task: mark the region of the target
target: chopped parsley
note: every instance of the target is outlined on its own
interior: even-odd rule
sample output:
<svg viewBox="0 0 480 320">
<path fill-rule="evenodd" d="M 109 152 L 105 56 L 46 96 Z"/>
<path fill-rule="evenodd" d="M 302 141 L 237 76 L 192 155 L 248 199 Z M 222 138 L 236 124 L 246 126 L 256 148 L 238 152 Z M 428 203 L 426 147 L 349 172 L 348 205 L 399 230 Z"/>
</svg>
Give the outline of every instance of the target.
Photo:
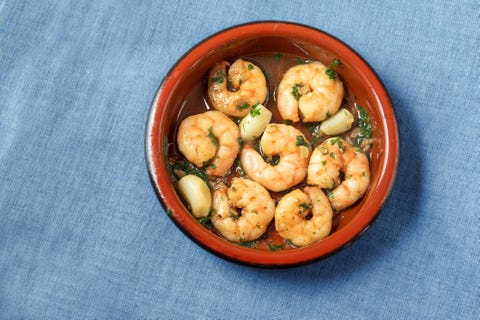
<svg viewBox="0 0 480 320">
<path fill-rule="evenodd" d="M 191 163 L 187 161 L 174 158 L 172 158 L 167 160 L 167 168 L 171 177 L 172 181 L 177 181 L 184 175 L 191 174 L 195 175 L 199 177 L 203 180 L 209 185 L 209 181 L 205 171 L 195 166 Z"/>
<path fill-rule="evenodd" d="M 244 148 L 243 147 L 244 141 L 242 137 L 238 137 L 237 140 L 240 146 L 240 149 Z"/>
<path fill-rule="evenodd" d="M 368 139 L 372 138 L 373 132 L 373 130 L 371 124 L 370 119 L 366 110 L 358 103 L 357 104 L 358 114 L 357 119 L 357 123 L 360 131 L 359 135 L 355 138 L 355 145 L 357 146 L 361 146 L 364 139 Z"/>
<path fill-rule="evenodd" d="M 302 203 L 298 206 L 304 210 L 302 211 L 306 211 L 310 209 L 311 207 L 312 209 L 312 205 L 305 202 Z"/>
<path fill-rule="evenodd" d="M 325 72 L 329 77 L 330 80 L 334 80 L 336 78 L 337 74 L 335 70 L 331 69 L 327 69 Z"/>
<path fill-rule="evenodd" d="M 333 195 L 332 191 L 327 189 L 326 191 L 325 189 L 325 192 L 328 198 L 333 199 L 334 199 L 334 195 Z"/>
<path fill-rule="evenodd" d="M 329 79 L 334 80 L 337 78 L 337 73 L 335 70 L 336 67 L 341 64 L 341 61 L 339 59 L 335 58 L 334 58 L 330 64 L 328 66 L 325 72 L 329 77 Z"/>
<path fill-rule="evenodd" d="M 219 140 L 217 138 L 213 133 L 213 129 L 214 128 L 210 127 L 208 129 L 208 136 L 212 141 L 214 145 L 218 147 L 219 145 Z"/>
<path fill-rule="evenodd" d="M 247 103 L 246 103 L 242 105 L 238 105 L 237 108 L 236 106 L 237 110 L 241 111 L 249 108 L 251 106 Z"/>
<path fill-rule="evenodd" d="M 292 89 L 291 93 L 294 98 L 298 101 L 301 96 L 301 95 L 298 90 L 298 89 L 302 87 L 302 85 L 297 83 L 295 83 L 292 88 Z"/>
<path fill-rule="evenodd" d="M 257 104 L 253 105 L 251 111 L 250 110 L 250 115 L 253 117 L 260 115 L 261 111 L 260 113 L 260 110 L 258 102 Z"/>
<path fill-rule="evenodd" d="M 282 54 L 278 52 L 274 54 L 274 59 L 277 63 L 278 62 L 281 60 L 282 56 Z"/>
<path fill-rule="evenodd" d="M 285 247 L 284 246 L 283 244 L 278 245 L 272 244 L 267 244 L 267 246 L 270 251 L 274 251 L 281 250 Z"/>
<path fill-rule="evenodd" d="M 237 242 L 237 245 L 248 248 L 252 248 L 256 247 L 257 243 L 256 241 L 249 241 L 245 242 Z"/>
<path fill-rule="evenodd" d="M 199 219 L 198 220 L 200 224 L 205 225 L 209 222 L 211 221 L 211 216 L 209 215 L 210 216 L 203 217 Z"/>
<path fill-rule="evenodd" d="M 220 84 L 224 82 L 224 79 L 226 76 L 225 72 L 222 70 L 218 70 L 217 75 L 216 77 L 212 77 L 210 81 L 212 82 L 210 83 L 218 83 Z"/>
<path fill-rule="evenodd" d="M 343 153 L 344 152 L 346 151 L 346 146 L 344 146 L 341 138 L 339 137 L 335 137 L 337 138 L 333 138 L 330 140 L 330 144 L 333 145 L 337 144 L 340 149 L 341 149 Z"/>
<path fill-rule="evenodd" d="M 254 69 L 254 66 L 252 64 L 248 64 L 247 69 L 250 70 Z"/>
<path fill-rule="evenodd" d="M 216 157 L 215 156 L 213 157 L 207 161 L 203 163 L 203 167 L 201 168 L 205 169 L 210 168 L 215 169 L 216 167 L 216 166 L 213 162 Z"/>
<path fill-rule="evenodd" d="M 342 63 L 341 62 L 339 59 L 335 58 L 334 58 L 330 64 L 329 63 L 328 68 L 334 69 L 335 68 Z"/>
<path fill-rule="evenodd" d="M 308 142 L 307 142 L 303 136 L 299 135 L 297 136 L 296 137 L 296 145 L 299 146 L 305 146 L 309 147 L 310 146 Z"/>
</svg>

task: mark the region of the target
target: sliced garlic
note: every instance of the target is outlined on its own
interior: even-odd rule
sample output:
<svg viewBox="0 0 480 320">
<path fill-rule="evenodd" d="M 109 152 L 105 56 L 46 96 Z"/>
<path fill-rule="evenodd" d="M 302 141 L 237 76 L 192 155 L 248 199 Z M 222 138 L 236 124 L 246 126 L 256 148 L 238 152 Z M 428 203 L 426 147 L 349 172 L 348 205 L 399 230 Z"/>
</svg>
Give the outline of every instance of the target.
<svg viewBox="0 0 480 320">
<path fill-rule="evenodd" d="M 270 122 L 272 117 L 272 112 L 261 104 L 256 104 L 258 105 L 253 106 L 251 111 L 241 121 L 239 125 L 242 139 L 246 141 L 251 141 L 259 137 L 263 132 L 267 126 Z"/>
<path fill-rule="evenodd" d="M 320 131 L 325 134 L 331 136 L 340 134 L 345 132 L 349 130 L 354 122 L 354 117 L 352 113 L 345 108 L 341 108 L 340 110 L 331 117 L 321 123 L 320 127 Z"/>
<path fill-rule="evenodd" d="M 209 188 L 207 184 L 202 179 L 197 176 L 192 174 L 188 174 L 181 178 L 178 182 L 178 187 L 180 192 L 183 197 L 187 202 L 194 217 L 197 218 L 206 217 L 210 213 L 211 205 L 211 193 Z"/>
</svg>

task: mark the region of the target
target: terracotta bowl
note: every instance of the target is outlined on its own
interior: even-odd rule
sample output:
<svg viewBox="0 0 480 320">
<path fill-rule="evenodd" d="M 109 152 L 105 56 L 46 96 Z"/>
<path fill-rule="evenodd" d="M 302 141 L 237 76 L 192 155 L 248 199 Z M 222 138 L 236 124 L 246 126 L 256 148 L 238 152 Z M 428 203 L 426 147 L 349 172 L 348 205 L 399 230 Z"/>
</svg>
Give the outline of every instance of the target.
<svg viewBox="0 0 480 320">
<path fill-rule="evenodd" d="M 283 267 L 304 264 L 326 257 L 346 246 L 361 235 L 378 215 L 389 195 L 396 175 L 399 145 L 397 126 L 393 108 L 386 90 L 373 70 L 355 51 L 343 42 L 324 32 L 304 25 L 285 22 L 268 21 L 251 23 L 235 26 L 217 33 L 202 41 L 181 57 L 168 73 L 161 84 L 152 103 L 146 130 L 146 159 L 151 180 L 154 188 L 165 211 L 171 219 L 188 237 L 207 250 L 219 256 L 238 263 L 264 267 Z M 341 212 L 331 234 L 323 240 L 306 247 L 271 251 L 264 244 L 251 248 L 229 242 L 199 223 L 187 210 L 169 177 L 165 152 L 166 143 L 174 144 L 176 130 L 182 114 L 189 114 L 190 105 L 185 102 L 193 91 L 204 92 L 198 88 L 206 84 L 206 77 L 211 67 L 218 61 L 264 53 L 275 55 L 297 55 L 308 59 L 319 60 L 326 64 L 335 57 L 343 63 L 337 70 L 342 78 L 347 89 L 368 112 L 373 127 L 374 145 L 371 151 L 371 183 L 364 197 L 352 207 Z M 269 92 L 269 106 L 275 101 L 274 93 Z M 270 236 L 275 238 L 275 231 L 270 231 Z"/>
</svg>

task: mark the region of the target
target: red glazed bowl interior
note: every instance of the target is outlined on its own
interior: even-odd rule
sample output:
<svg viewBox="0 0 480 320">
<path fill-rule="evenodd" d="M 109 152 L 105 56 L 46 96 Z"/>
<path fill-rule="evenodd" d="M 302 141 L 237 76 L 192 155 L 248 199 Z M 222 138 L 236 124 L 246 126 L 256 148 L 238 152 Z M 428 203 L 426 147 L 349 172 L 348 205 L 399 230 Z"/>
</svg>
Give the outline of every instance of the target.
<svg viewBox="0 0 480 320">
<path fill-rule="evenodd" d="M 396 175 L 399 145 L 397 127 L 394 111 L 385 88 L 374 72 L 362 58 L 343 42 L 324 32 L 307 26 L 292 23 L 271 21 L 251 23 L 237 26 L 222 31 L 206 39 L 187 52 L 168 73 L 158 90 L 151 107 L 146 132 L 146 154 L 148 169 L 153 186 L 165 210 L 174 222 L 184 233 L 201 246 L 217 255 L 238 263 L 266 267 L 282 267 L 303 264 L 325 257 L 344 247 L 364 232 L 379 213 L 389 194 Z M 371 184 L 363 199 L 350 208 L 341 212 L 342 216 L 335 230 L 326 239 L 309 246 L 287 250 L 272 251 L 242 247 L 223 239 L 200 224 L 185 208 L 169 177 L 164 151 L 164 142 L 175 142 L 174 132 L 179 121 L 178 117 L 186 97 L 197 83 L 201 81 L 216 62 L 258 52 L 285 53 L 307 56 L 313 60 L 320 60 L 326 64 L 334 58 L 338 58 L 342 63 L 341 76 L 347 88 L 355 93 L 359 101 L 369 114 L 374 132 L 374 145 L 371 155 Z"/>
</svg>

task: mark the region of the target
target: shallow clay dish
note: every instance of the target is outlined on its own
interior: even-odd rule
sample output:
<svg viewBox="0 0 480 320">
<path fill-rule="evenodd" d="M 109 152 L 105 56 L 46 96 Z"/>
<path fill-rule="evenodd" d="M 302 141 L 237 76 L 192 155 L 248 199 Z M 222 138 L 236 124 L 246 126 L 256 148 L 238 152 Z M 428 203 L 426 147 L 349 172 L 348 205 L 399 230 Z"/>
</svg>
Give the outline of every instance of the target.
<svg viewBox="0 0 480 320">
<path fill-rule="evenodd" d="M 202 247 L 219 256 L 238 263 L 266 267 L 284 267 L 308 263 L 328 256 L 349 244 L 366 230 L 379 213 L 389 195 L 396 175 L 399 145 L 397 127 L 394 111 L 384 86 L 371 68 L 359 55 L 343 42 L 324 32 L 304 25 L 284 22 L 267 21 L 245 24 L 226 29 L 204 40 L 187 52 L 171 69 L 161 84 L 154 98 L 148 120 L 146 134 L 146 154 L 148 169 L 153 186 L 165 210 L 174 223 L 189 237 Z M 191 92 L 198 89 L 198 84 L 204 82 L 210 68 L 218 61 L 253 55 L 258 53 L 296 55 L 313 60 L 319 60 L 326 64 L 335 57 L 343 63 L 338 71 L 348 89 L 368 112 L 373 127 L 374 145 L 371 151 L 371 182 L 369 188 L 363 198 L 353 206 L 341 212 L 341 216 L 337 218 L 334 230 L 327 238 L 312 245 L 301 248 L 288 248 L 288 250 L 269 250 L 264 241 L 252 249 L 227 241 L 199 223 L 186 209 L 171 180 L 167 168 L 167 160 L 164 153 L 165 142 L 174 143 L 181 110 L 189 107 L 185 102 Z M 270 230 L 270 237 L 280 237 Z M 274 99 L 272 91 L 268 99 Z"/>
</svg>

